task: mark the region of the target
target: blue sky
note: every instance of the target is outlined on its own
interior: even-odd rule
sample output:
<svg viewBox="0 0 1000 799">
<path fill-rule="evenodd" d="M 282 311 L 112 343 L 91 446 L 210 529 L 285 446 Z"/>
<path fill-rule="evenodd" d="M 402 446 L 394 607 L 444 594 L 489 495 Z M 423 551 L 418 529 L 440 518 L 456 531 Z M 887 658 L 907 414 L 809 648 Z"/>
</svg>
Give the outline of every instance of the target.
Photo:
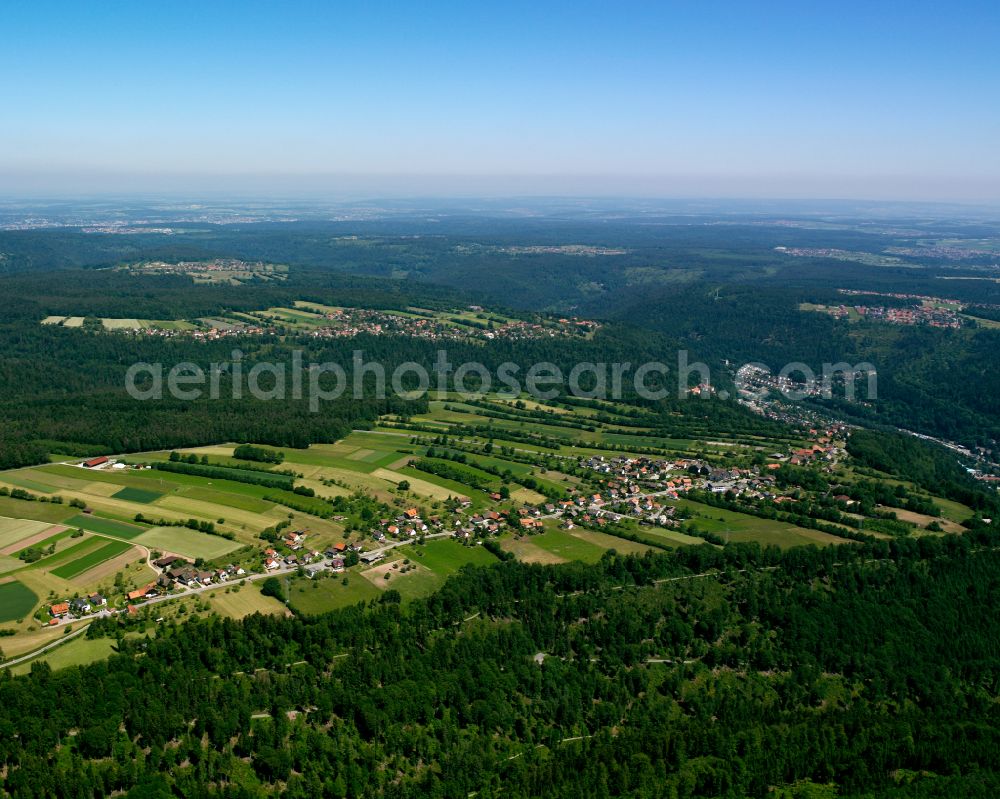
<svg viewBox="0 0 1000 799">
<path fill-rule="evenodd" d="M 48 2 L 0 3 L 0 191 L 28 191 L 214 188 L 341 193 L 604 193 L 673 196 L 834 197 L 1000 200 L 1000 4 L 983 2 L 606 2 L 433 2 L 422 3 L 246 2 Z"/>
</svg>

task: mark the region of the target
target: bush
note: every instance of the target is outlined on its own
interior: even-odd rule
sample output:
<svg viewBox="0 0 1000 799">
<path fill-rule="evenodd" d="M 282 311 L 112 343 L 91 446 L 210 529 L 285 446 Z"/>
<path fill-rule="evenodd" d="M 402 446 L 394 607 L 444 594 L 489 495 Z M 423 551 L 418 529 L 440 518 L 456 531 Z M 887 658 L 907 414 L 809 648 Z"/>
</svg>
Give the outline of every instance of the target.
<svg viewBox="0 0 1000 799">
<path fill-rule="evenodd" d="M 270 596 L 283 601 L 285 600 L 284 591 L 280 580 L 276 577 L 270 577 L 264 580 L 261 589 L 261 593 L 265 596 Z"/>
</svg>

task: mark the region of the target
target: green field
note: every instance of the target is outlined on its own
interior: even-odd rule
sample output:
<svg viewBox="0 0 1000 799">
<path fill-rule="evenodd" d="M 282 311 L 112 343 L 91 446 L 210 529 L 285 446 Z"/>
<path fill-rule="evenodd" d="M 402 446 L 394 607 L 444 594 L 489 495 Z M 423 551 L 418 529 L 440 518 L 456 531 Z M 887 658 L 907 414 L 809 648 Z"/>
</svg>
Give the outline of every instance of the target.
<svg viewBox="0 0 1000 799">
<path fill-rule="evenodd" d="M 131 539 L 135 538 L 148 529 L 136 525 L 98 517 L 87 514 L 80 514 L 67 520 L 66 524 L 96 533 Z"/>
<path fill-rule="evenodd" d="M 956 501 L 946 499 L 938 497 L 933 497 L 933 502 L 941 509 L 942 517 L 961 524 L 966 521 L 974 515 L 974 511 L 967 506 Z"/>
<path fill-rule="evenodd" d="M 435 591 L 453 574 L 466 564 L 487 565 L 497 562 L 495 557 L 481 546 L 465 546 L 451 539 L 438 539 L 419 545 L 401 547 L 393 551 L 384 562 L 364 571 L 363 577 L 377 589 L 396 589 L 405 600 L 425 596 Z M 388 580 L 383 576 L 389 574 Z"/>
<path fill-rule="evenodd" d="M 110 638 L 89 639 L 83 634 L 45 653 L 40 657 L 13 667 L 10 670 L 14 675 L 29 673 L 34 662 L 45 662 L 54 670 L 91 663 L 108 658 L 116 652 L 114 639 Z"/>
<path fill-rule="evenodd" d="M 465 546 L 452 539 L 431 540 L 422 546 L 418 545 L 400 549 L 415 561 L 426 567 L 438 575 L 446 577 L 457 571 L 466 564 L 479 565 L 490 565 L 498 562 L 494 555 L 481 546 Z"/>
<path fill-rule="evenodd" d="M 14 621 L 25 617 L 34 608 L 38 601 L 38 597 L 29 588 L 19 581 L 14 581 L 0 584 L 0 622 Z"/>
<path fill-rule="evenodd" d="M 285 605 L 274 597 L 264 596 L 260 591 L 259 584 L 248 583 L 243 585 L 239 585 L 208 592 L 203 598 L 207 600 L 214 611 L 229 618 L 239 619 L 254 613 L 269 614 L 275 615 L 285 613 Z"/>
<path fill-rule="evenodd" d="M 403 599 L 407 600 L 432 594 L 446 579 L 419 563 L 419 561 L 400 551 L 396 553 L 388 560 L 362 572 L 361 577 L 367 580 L 379 591 L 391 589 L 398 591 Z"/>
<path fill-rule="evenodd" d="M 274 507 L 274 503 L 251 496 L 233 494 L 204 487 L 193 486 L 182 490 L 180 496 L 200 501 L 212 503 L 224 507 L 229 507 L 254 513 L 264 513 Z"/>
<path fill-rule="evenodd" d="M 102 563 L 115 557 L 131 548 L 130 544 L 119 541 L 111 541 L 100 548 L 51 570 L 52 574 L 63 579 L 71 579 Z"/>
<path fill-rule="evenodd" d="M 14 666 L 9 670 L 16 675 L 29 673 L 34 662 L 45 662 L 54 670 L 92 663 L 106 659 L 118 651 L 115 639 L 106 637 L 90 639 L 84 633 L 58 646 L 36 658 Z M 138 637 L 138 632 L 125 633 L 126 638 Z"/>
<path fill-rule="evenodd" d="M 379 598 L 381 591 L 353 570 L 350 574 L 324 576 L 313 580 L 307 579 L 291 579 L 290 585 L 289 602 L 296 611 L 306 614 L 318 614 Z M 343 580 L 346 575 L 349 585 L 343 586 Z"/>
<path fill-rule="evenodd" d="M 570 532 L 557 529 L 550 529 L 541 534 L 528 536 L 526 540 L 531 544 L 553 554 L 564 560 L 576 560 L 588 563 L 596 563 L 602 556 L 606 550 L 601 547 L 575 536 Z"/>
<path fill-rule="evenodd" d="M 614 550 L 620 554 L 641 554 L 651 551 L 656 552 L 660 548 L 652 545 L 641 543 L 602 532 L 578 528 L 571 532 L 577 538 L 600 547 L 605 550 Z"/>
<path fill-rule="evenodd" d="M 49 494 L 57 491 L 59 487 L 54 485 L 40 481 L 28 476 L 21 472 L 4 472 L 0 477 L 0 481 L 18 487 L 30 490 L 31 491 Z"/>
<path fill-rule="evenodd" d="M 5 496 L 0 496 L 0 516 L 9 517 L 18 517 L 52 523 L 59 523 L 76 513 L 75 509 L 66 505 L 51 503 L 45 503 L 21 500 Z"/>
<path fill-rule="evenodd" d="M 126 487 L 113 494 L 112 498 L 120 499 L 133 502 L 146 503 L 151 503 L 163 496 L 164 493 L 131 487 Z"/>
<path fill-rule="evenodd" d="M 810 544 L 823 545 L 839 543 L 846 543 L 848 539 L 839 538 L 830 534 L 801 527 L 780 521 L 765 519 L 738 512 L 713 507 L 688 500 L 680 500 L 677 504 L 697 514 L 690 520 L 699 529 L 720 535 L 728 541 L 737 542 L 755 541 L 765 545 L 771 544 L 783 548 Z"/>
<path fill-rule="evenodd" d="M 59 566 L 94 550 L 107 540 L 97 536 L 88 536 L 65 548 L 26 567 L 30 569 L 43 569 L 51 572 L 54 566 Z"/>
<path fill-rule="evenodd" d="M 223 556 L 239 548 L 241 544 L 221 537 L 180 527 L 153 527 L 134 538 L 134 542 L 150 548 L 173 553 L 192 558 L 203 558 L 208 560 Z"/>
<path fill-rule="evenodd" d="M 707 543 L 703 539 L 674 530 L 657 527 L 639 526 L 636 533 L 641 539 L 662 545 L 673 547 L 680 546 L 699 545 Z"/>
</svg>

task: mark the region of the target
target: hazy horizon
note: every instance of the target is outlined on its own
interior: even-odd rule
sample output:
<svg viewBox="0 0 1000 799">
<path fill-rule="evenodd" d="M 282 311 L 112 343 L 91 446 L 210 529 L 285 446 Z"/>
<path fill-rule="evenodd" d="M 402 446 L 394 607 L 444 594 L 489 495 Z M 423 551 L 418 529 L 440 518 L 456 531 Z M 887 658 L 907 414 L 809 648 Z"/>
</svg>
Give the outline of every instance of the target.
<svg viewBox="0 0 1000 799">
<path fill-rule="evenodd" d="M 845 179 L 837 176 L 814 178 L 809 176 L 783 177 L 766 176 L 739 178 L 714 176 L 538 175 L 450 175 L 446 174 L 396 175 L 317 174 L 309 175 L 113 172 L 90 171 L 86 172 L 62 171 L 57 173 L 0 171 L 0 197 L 34 199 L 128 196 L 215 197 L 355 201 L 387 199 L 579 198 L 733 201 L 804 201 L 902 203 L 932 203 L 1000 207 L 1000 180 L 960 181 L 956 179 L 927 180 L 899 177 Z"/>
</svg>

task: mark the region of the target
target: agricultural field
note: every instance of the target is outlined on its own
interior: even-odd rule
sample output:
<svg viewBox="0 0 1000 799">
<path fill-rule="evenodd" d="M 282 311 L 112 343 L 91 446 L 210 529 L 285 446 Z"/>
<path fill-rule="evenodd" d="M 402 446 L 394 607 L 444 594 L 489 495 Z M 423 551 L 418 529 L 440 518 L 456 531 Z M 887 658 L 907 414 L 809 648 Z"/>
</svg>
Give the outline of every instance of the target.
<svg viewBox="0 0 1000 799">
<path fill-rule="evenodd" d="M 501 546 L 526 562 L 541 563 L 560 563 L 575 560 L 587 563 L 596 563 L 609 548 L 619 549 L 617 542 L 609 542 L 610 536 L 606 536 L 600 545 L 582 536 L 588 531 L 582 531 L 578 535 L 576 530 L 568 531 L 551 527 L 542 533 L 504 539 Z M 626 545 L 632 543 L 621 539 Z M 615 543 L 613 547 L 606 544 Z"/>
<path fill-rule="evenodd" d="M 935 496 L 931 499 L 941 510 L 942 514 L 942 518 L 961 524 L 969 519 L 974 515 L 974 511 L 966 505 L 952 500 Z"/>
<path fill-rule="evenodd" d="M 199 325 L 183 320 L 161 320 L 130 318 L 115 318 L 99 317 L 98 320 L 102 329 L 110 331 L 136 331 L 148 329 L 169 330 L 197 330 Z M 85 317 L 71 317 L 49 316 L 42 320 L 41 324 L 45 325 L 75 328 L 82 327 L 85 321 Z"/>
<path fill-rule="evenodd" d="M 429 595 L 444 581 L 430 569 L 402 555 L 398 556 L 367 569 L 361 573 L 361 577 L 370 582 L 372 586 L 381 591 L 392 589 L 398 591 L 404 600 Z"/>
<path fill-rule="evenodd" d="M 23 566 L 23 562 L 18 559 L 10 556 L 0 555 L 0 576 L 16 570 Z"/>
<path fill-rule="evenodd" d="M 234 551 L 240 547 L 238 543 L 221 537 L 206 534 L 180 527 L 153 527 L 135 538 L 135 542 L 148 548 L 181 555 L 190 558 L 215 559 Z"/>
<path fill-rule="evenodd" d="M 128 543 L 117 541 L 111 541 L 80 557 L 65 563 L 52 569 L 54 575 L 69 580 L 126 552 L 132 548 Z"/>
<path fill-rule="evenodd" d="M 693 514 L 690 520 L 698 529 L 721 536 L 728 542 L 744 542 L 755 541 L 764 545 L 770 544 L 783 548 L 812 544 L 821 545 L 845 543 L 847 539 L 839 538 L 828 533 L 801 527 L 784 522 L 765 519 L 734 511 L 718 508 L 687 500 L 680 500 L 678 505 Z"/>
<path fill-rule="evenodd" d="M 31 521 L 43 521 L 52 524 L 62 522 L 67 518 L 77 514 L 76 510 L 65 505 L 57 504 L 34 502 L 29 503 L 6 496 L 0 496 L 0 515 L 8 518 L 17 517 L 21 515 L 29 516 Z"/>
<path fill-rule="evenodd" d="M 898 520 L 916 525 L 917 527 L 925 528 L 929 525 L 934 523 L 938 524 L 943 531 L 951 533 L 959 533 L 964 529 L 959 523 L 943 515 L 940 517 L 936 517 L 907 510 L 901 508 L 886 506 L 880 506 L 880 509 L 893 513 Z"/>
<path fill-rule="evenodd" d="M 412 560 L 422 565 L 440 577 L 446 577 L 457 571 L 464 565 L 489 565 L 497 562 L 495 556 L 480 546 L 465 546 L 454 540 L 443 539 L 430 541 L 423 545 L 416 545 L 405 550 Z"/>
<path fill-rule="evenodd" d="M 112 497 L 133 502 L 150 503 L 164 496 L 161 492 L 152 491 L 131 487 L 125 487 L 111 495 Z"/>
<path fill-rule="evenodd" d="M 298 578 L 289 581 L 288 593 L 290 605 L 299 613 L 314 615 L 376 599 L 381 595 L 381 591 L 368 580 L 359 575 L 355 570 L 348 574 L 329 574 L 314 579 Z"/>
<path fill-rule="evenodd" d="M 570 532 L 572 536 L 584 542 L 595 545 L 603 550 L 613 550 L 620 554 L 627 555 L 634 554 L 639 555 L 649 552 L 655 552 L 660 548 L 649 544 L 641 543 L 594 530 L 586 530 L 577 528 Z M 696 539 L 690 543 L 699 544 L 703 542 Z"/>
<path fill-rule="evenodd" d="M 217 590 L 208 592 L 201 597 L 216 612 L 225 617 L 237 619 L 256 613 L 275 615 L 280 615 L 286 613 L 286 609 L 283 603 L 273 597 L 265 596 L 261 593 L 259 585 L 250 584 L 221 587 Z"/>
<path fill-rule="evenodd" d="M 35 606 L 39 598 L 23 583 L 16 580 L 0 583 L 0 623 L 12 621 L 27 616 Z"/>
<path fill-rule="evenodd" d="M 636 533 L 642 540 L 661 547 L 695 546 L 704 544 L 705 540 L 701 538 L 687 534 L 677 530 L 653 526 L 643 526 L 637 528 Z"/>
<path fill-rule="evenodd" d="M 125 523 L 110 519 L 80 514 L 67 520 L 67 525 L 76 527 L 96 533 L 130 539 L 135 538 L 143 532 L 144 528 L 134 524 Z"/>
<path fill-rule="evenodd" d="M 6 517 L 0 517 L 0 552 L 6 554 L 21 548 L 20 542 L 33 538 L 38 533 L 47 531 L 51 525 L 46 522 L 26 519 L 14 519 Z"/>
<path fill-rule="evenodd" d="M 71 537 L 75 531 L 63 525 L 50 525 L 19 539 L 0 550 L 0 554 L 7 555 L 16 555 L 28 548 L 35 548 L 41 550 L 57 545 L 67 537 Z"/>
<path fill-rule="evenodd" d="M 466 309 L 438 310 L 415 308 L 379 310 L 322 304 L 298 300 L 287 306 L 277 306 L 255 311 L 223 311 L 210 317 L 167 320 L 131 318 L 87 318 L 80 316 L 47 316 L 40 323 L 47 326 L 79 327 L 92 324 L 107 331 L 127 331 L 136 332 L 149 330 L 181 332 L 223 330 L 259 334 L 263 331 L 281 334 L 318 332 L 322 335 L 353 335 L 359 332 L 379 334 L 446 335 L 453 338 L 490 338 L 512 334 L 516 336 L 548 335 L 593 337 L 593 328 L 582 333 L 574 324 L 546 317 L 538 317 L 532 322 L 502 314 L 470 311 Z M 250 279 L 285 279 L 288 267 L 281 265 L 258 265 L 251 269 L 208 269 L 196 264 L 187 266 L 163 264 L 155 267 L 133 265 L 124 267 L 136 273 L 168 273 L 189 275 L 195 283 L 237 285 Z"/>
<path fill-rule="evenodd" d="M 86 664 L 106 659 L 116 652 L 116 642 L 110 638 L 102 638 L 88 639 L 84 633 L 46 652 L 39 657 L 13 666 L 10 670 L 14 675 L 29 673 L 34 663 L 41 662 L 48 664 L 51 669 L 56 670 L 73 666 Z"/>
</svg>

